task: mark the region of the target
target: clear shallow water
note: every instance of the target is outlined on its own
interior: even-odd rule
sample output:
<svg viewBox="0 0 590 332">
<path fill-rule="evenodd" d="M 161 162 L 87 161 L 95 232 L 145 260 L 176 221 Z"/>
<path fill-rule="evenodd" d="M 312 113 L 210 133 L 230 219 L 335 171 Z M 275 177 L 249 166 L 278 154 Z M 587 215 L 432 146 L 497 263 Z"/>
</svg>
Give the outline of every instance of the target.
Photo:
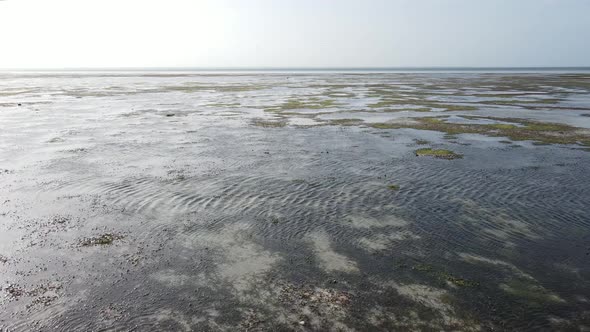
<svg viewBox="0 0 590 332">
<path fill-rule="evenodd" d="M 587 74 L 532 74 L 430 73 L 318 74 L 64 73 L 60 74 L 7 74 L 0 76 L 0 271 L 2 286 L 0 327 L 10 330 L 321 330 L 579 330 L 590 326 L 590 230 L 588 180 L 589 152 L 577 145 L 542 145 L 474 134 L 447 135 L 431 130 L 373 128 L 364 124 L 424 116 L 449 116 L 449 122 L 507 124 L 487 117 L 518 118 L 562 123 L 590 129 L 590 97 Z M 414 150 L 425 147 L 444 148 L 463 154 L 463 159 L 446 160 L 415 156 Z M 113 243 L 83 245 L 108 233 Z M 357 119 L 354 125 L 334 125 L 329 119 Z M 472 106 L 466 111 L 448 105 Z"/>
</svg>

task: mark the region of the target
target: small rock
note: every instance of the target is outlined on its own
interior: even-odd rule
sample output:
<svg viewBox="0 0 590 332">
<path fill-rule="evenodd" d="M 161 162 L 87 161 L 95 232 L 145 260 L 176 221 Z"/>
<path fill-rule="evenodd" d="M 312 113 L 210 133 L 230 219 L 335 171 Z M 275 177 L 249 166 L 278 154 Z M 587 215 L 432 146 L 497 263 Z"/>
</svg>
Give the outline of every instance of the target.
<svg viewBox="0 0 590 332">
<path fill-rule="evenodd" d="M 11 298 L 16 299 L 21 296 L 24 295 L 25 291 L 20 287 L 18 285 L 12 284 L 8 284 L 4 289 L 8 294 Z"/>
<path fill-rule="evenodd" d="M 118 240 L 123 238 L 123 236 L 110 233 L 106 233 L 96 237 L 82 239 L 79 244 L 82 246 L 108 245 L 112 244 L 115 240 Z"/>
</svg>

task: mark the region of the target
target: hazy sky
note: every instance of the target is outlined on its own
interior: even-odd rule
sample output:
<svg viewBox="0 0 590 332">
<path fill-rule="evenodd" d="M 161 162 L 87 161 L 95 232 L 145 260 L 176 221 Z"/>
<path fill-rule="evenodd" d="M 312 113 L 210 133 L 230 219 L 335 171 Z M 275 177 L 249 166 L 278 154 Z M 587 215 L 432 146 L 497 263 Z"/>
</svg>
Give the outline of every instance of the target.
<svg viewBox="0 0 590 332">
<path fill-rule="evenodd" d="M 435 66 L 590 66 L 590 0 L 157 0 L 0 0 L 0 68 L 131 67 L 333 67 Z"/>
</svg>

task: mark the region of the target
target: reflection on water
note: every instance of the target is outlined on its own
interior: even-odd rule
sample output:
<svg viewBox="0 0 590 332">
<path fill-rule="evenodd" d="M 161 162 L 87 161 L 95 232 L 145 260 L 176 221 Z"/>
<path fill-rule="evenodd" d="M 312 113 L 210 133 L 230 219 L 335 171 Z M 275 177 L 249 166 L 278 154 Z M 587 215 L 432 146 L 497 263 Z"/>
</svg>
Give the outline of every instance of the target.
<svg viewBox="0 0 590 332">
<path fill-rule="evenodd" d="M 380 73 L 143 74 L 52 74 L 0 75 L 0 328 L 12 331 L 45 330 L 346 330 L 578 330 L 590 327 L 590 198 L 588 177 L 590 112 L 590 77 L 586 74 Z M 415 156 L 415 150 L 422 148 L 460 153 L 462 160 Z M 472 126 L 467 133 L 437 129 L 435 121 Z M 416 127 L 418 117 L 433 117 L 428 128 Z M 535 130 L 544 135 L 543 146 L 533 139 Z M 539 126 L 538 121 L 569 126 Z"/>
</svg>

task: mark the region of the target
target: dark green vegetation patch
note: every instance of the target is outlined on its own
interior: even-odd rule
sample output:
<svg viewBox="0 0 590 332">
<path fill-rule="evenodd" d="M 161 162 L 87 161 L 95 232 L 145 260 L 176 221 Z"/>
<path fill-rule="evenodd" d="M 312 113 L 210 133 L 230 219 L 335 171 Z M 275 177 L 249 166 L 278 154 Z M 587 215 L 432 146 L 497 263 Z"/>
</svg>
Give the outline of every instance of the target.
<svg viewBox="0 0 590 332">
<path fill-rule="evenodd" d="M 120 235 L 115 234 L 111 233 L 106 233 L 95 237 L 85 238 L 80 241 L 80 246 L 90 246 L 105 245 L 109 245 L 113 243 L 116 239 L 117 240 L 124 238 Z"/>
<path fill-rule="evenodd" d="M 284 127 L 287 125 L 287 121 L 283 120 L 266 120 L 258 119 L 251 122 L 255 126 L 266 128 L 279 128 Z"/>
<path fill-rule="evenodd" d="M 422 272 L 436 278 L 440 281 L 447 282 L 455 286 L 460 287 L 475 287 L 479 286 L 479 282 L 467 279 L 453 275 L 445 271 L 436 269 L 433 266 L 425 264 L 419 264 L 412 267 L 413 270 L 417 271 Z"/>
<path fill-rule="evenodd" d="M 455 135 L 467 133 L 498 137 L 506 137 L 514 141 L 521 141 L 528 140 L 539 143 L 552 144 L 572 144 L 577 145 L 590 146 L 590 131 L 563 124 L 538 122 L 525 119 L 469 116 L 464 116 L 465 118 L 474 120 L 481 119 L 485 119 L 510 123 L 485 124 L 461 123 L 455 123 L 445 122 L 446 117 L 436 117 L 414 118 L 412 122 L 399 123 L 395 122 L 379 123 L 373 123 L 370 127 L 381 129 L 394 129 L 409 128 L 421 130 L 429 130 L 443 132 L 449 135 Z"/>
<path fill-rule="evenodd" d="M 332 125 L 349 126 L 359 125 L 363 123 L 363 120 L 361 119 L 356 119 L 352 118 L 354 119 L 338 119 L 330 120 L 330 122 L 328 122 Z"/>
<path fill-rule="evenodd" d="M 457 154 L 450 150 L 442 149 L 423 148 L 415 151 L 416 156 L 430 156 L 441 159 L 445 159 L 449 160 L 454 159 L 458 159 L 464 157 L 460 154 Z"/>
</svg>

